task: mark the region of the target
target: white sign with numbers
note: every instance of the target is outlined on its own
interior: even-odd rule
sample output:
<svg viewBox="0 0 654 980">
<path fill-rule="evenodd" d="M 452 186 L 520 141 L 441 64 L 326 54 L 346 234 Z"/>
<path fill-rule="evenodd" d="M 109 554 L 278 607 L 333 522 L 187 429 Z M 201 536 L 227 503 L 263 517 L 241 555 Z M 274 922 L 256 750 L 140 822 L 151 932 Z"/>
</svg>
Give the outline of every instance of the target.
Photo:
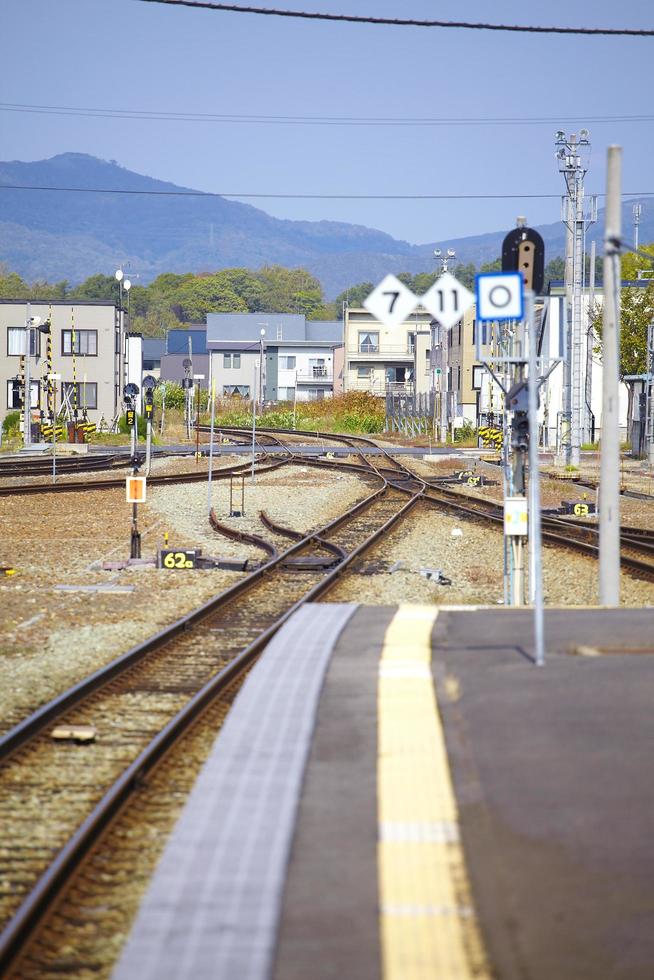
<svg viewBox="0 0 654 980">
<path fill-rule="evenodd" d="M 424 296 L 417 296 L 392 274 L 387 275 L 363 303 L 364 307 L 379 321 L 389 327 L 394 328 L 407 319 L 418 305 L 422 306 L 446 329 L 452 328 L 475 302 L 475 296 L 449 272 L 444 272 Z"/>
<path fill-rule="evenodd" d="M 475 296 L 449 272 L 444 272 L 428 291 L 418 300 L 445 329 L 449 329 L 463 317 L 464 313 L 474 304 Z"/>
<path fill-rule="evenodd" d="M 500 273 L 480 274 L 476 276 L 477 306 L 477 320 L 484 321 L 519 320 L 523 318 L 523 278 L 520 272 Z"/>
<path fill-rule="evenodd" d="M 395 327 L 406 320 L 414 310 L 418 302 L 417 297 L 398 279 L 393 275 L 389 273 L 364 301 L 363 305 L 376 319 L 390 327 Z"/>
</svg>

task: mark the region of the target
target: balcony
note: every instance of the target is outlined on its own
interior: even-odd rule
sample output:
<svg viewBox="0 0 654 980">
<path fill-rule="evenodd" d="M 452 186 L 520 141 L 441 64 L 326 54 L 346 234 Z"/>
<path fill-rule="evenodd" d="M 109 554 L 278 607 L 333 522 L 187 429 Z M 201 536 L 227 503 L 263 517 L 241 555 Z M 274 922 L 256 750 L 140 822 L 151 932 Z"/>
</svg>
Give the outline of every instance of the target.
<svg viewBox="0 0 654 980">
<path fill-rule="evenodd" d="M 384 382 L 378 379 L 371 379 L 355 378 L 348 381 L 346 391 L 367 391 L 376 396 L 382 397 L 388 394 L 395 394 L 414 395 L 414 384 L 412 381 L 404 382 Z"/>
<path fill-rule="evenodd" d="M 298 369 L 297 376 L 297 384 L 333 384 L 333 370 L 331 366 L 315 366 L 303 371 Z"/>
<path fill-rule="evenodd" d="M 357 345 L 352 344 L 348 346 L 346 353 L 347 358 L 361 358 L 367 360 L 389 360 L 408 359 L 413 360 L 415 353 L 415 346 L 410 344 L 392 345 L 378 345 L 367 343 L 361 343 Z"/>
</svg>

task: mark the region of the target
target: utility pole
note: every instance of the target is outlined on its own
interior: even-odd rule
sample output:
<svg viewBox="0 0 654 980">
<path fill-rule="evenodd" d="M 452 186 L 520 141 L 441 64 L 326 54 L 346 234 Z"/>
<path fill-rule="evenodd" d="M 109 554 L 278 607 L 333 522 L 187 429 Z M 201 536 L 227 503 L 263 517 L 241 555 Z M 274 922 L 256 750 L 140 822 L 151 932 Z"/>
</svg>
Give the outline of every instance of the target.
<svg viewBox="0 0 654 980">
<path fill-rule="evenodd" d="M 639 203 L 633 205 L 632 209 L 633 219 L 633 234 L 634 248 L 637 250 L 639 246 L 639 228 L 642 211 L 642 205 Z"/>
<path fill-rule="evenodd" d="M 584 273 L 584 244 L 586 226 L 596 220 L 596 202 L 594 198 L 590 219 L 584 217 L 584 178 L 587 171 L 580 157 L 580 149 L 590 149 L 589 132 L 583 128 L 578 135 L 574 134 L 567 136 L 561 131 L 556 133 L 557 159 L 566 184 L 567 194 L 564 200 L 564 220 L 567 229 L 565 274 L 567 310 L 567 357 L 565 381 L 564 418 L 569 428 L 569 438 L 564 438 L 565 458 L 568 464 L 579 466 L 582 437 L 582 344 L 582 292 Z"/>
<path fill-rule="evenodd" d="M 619 441 L 619 364 L 621 297 L 620 239 L 621 233 L 621 165 L 622 147 L 611 145 L 608 149 L 604 265 L 603 347 L 603 387 L 600 464 L 600 497 L 599 600 L 601 605 L 618 606 L 620 597 L 620 526 L 619 471 L 620 452 Z"/>
<path fill-rule="evenodd" d="M 446 444 L 449 425 L 449 339 L 448 330 L 439 323 L 441 358 L 440 391 L 440 440 L 442 444 Z M 448 263 L 456 257 L 455 249 L 448 248 L 444 255 L 441 249 L 436 249 L 433 254 L 441 262 L 441 273 L 448 272 Z M 433 330 L 432 351 L 435 346 L 435 326 Z"/>
</svg>

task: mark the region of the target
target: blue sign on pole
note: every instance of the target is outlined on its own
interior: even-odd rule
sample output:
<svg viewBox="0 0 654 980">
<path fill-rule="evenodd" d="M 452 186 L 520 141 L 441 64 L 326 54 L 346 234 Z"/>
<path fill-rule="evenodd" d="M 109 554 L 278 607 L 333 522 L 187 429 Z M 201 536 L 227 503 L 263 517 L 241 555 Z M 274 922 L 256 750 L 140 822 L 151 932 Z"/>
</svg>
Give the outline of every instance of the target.
<svg viewBox="0 0 654 980">
<path fill-rule="evenodd" d="M 479 274 L 475 277 L 477 309 L 476 314 L 478 321 L 522 320 L 524 312 L 524 281 L 521 272 L 497 272 Z"/>
</svg>

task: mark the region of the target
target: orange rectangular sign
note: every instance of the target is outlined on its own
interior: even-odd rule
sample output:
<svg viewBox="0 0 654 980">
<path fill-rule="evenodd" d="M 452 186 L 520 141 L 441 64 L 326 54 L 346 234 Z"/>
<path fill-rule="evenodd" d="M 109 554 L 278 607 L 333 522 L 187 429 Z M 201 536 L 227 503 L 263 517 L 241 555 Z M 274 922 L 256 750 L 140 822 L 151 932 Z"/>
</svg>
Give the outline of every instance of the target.
<svg viewBox="0 0 654 980">
<path fill-rule="evenodd" d="M 144 503 L 146 500 L 146 477 L 128 476 L 126 479 L 126 501 L 132 503 Z"/>
</svg>

